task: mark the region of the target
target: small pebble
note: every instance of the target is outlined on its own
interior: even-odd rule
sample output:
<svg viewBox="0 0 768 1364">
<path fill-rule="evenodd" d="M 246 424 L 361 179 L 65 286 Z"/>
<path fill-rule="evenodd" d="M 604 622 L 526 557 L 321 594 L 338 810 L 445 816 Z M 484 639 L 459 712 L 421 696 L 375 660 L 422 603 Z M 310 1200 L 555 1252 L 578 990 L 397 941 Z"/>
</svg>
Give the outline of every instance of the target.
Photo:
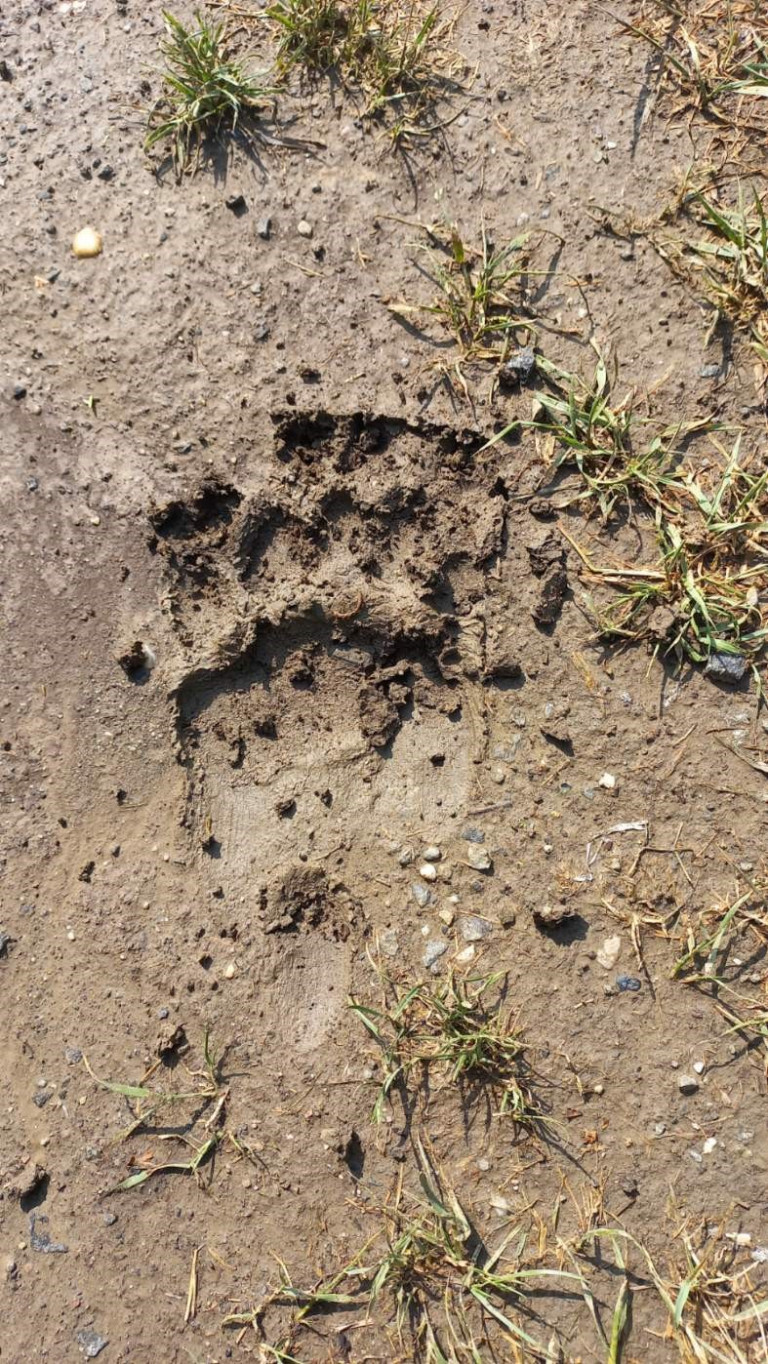
<svg viewBox="0 0 768 1364">
<path fill-rule="evenodd" d="M 411 884 L 411 892 L 414 899 L 421 908 L 425 907 L 430 903 L 431 897 L 431 893 L 428 888 L 420 883 L 415 882 Z"/>
<path fill-rule="evenodd" d="M 614 774 L 606 771 L 601 776 L 599 779 L 598 785 L 602 788 L 609 790 L 615 789 L 617 785 L 617 780 Z"/>
<path fill-rule="evenodd" d="M 596 954 L 598 963 L 606 970 L 612 970 L 618 960 L 621 950 L 621 938 L 618 934 L 605 939 Z"/>
<path fill-rule="evenodd" d="M 394 958 L 399 953 L 399 943 L 396 929 L 390 928 L 382 931 L 379 935 L 379 946 L 381 951 L 390 958 Z"/>
<path fill-rule="evenodd" d="M 419 868 L 419 873 L 422 878 L 428 881 L 435 881 L 437 878 L 437 872 L 435 866 L 429 863 L 424 863 Z"/>
<path fill-rule="evenodd" d="M 490 856 L 485 848 L 471 842 L 467 850 L 467 861 L 470 867 L 479 871 L 491 871 L 493 863 Z"/>
<path fill-rule="evenodd" d="M 270 217 L 265 217 L 259 221 L 257 228 L 257 232 L 260 238 L 268 241 L 271 235 L 272 221 Z"/>
<path fill-rule="evenodd" d="M 423 957 L 424 966 L 431 969 L 448 950 L 448 943 L 442 939 L 431 939 L 426 944 Z"/>
<path fill-rule="evenodd" d="M 637 978 L 625 975 L 619 975 L 616 980 L 616 984 L 620 992 L 637 992 L 641 990 L 642 986 L 641 981 Z"/>
<path fill-rule="evenodd" d="M 705 1062 L 698 1061 L 694 1062 L 692 1068 L 697 1075 L 703 1074 L 705 1067 Z"/>
<path fill-rule="evenodd" d="M 301 219 L 297 226 L 297 230 L 300 236 L 307 238 L 311 238 L 313 234 L 313 226 L 305 219 Z"/>
<path fill-rule="evenodd" d="M 678 1079 L 678 1088 L 681 1093 L 685 1095 L 691 1095 L 697 1092 L 699 1088 L 699 1080 L 693 1076 L 683 1075 Z"/>
<path fill-rule="evenodd" d="M 704 667 L 704 675 L 715 680 L 731 686 L 736 686 L 742 681 L 746 674 L 749 666 L 746 658 L 743 655 L 713 652 Z"/>
<path fill-rule="evenodd" d="M 92 1329 L 84 1329 L 77 1333 L 77 1341 L 80 1349 L 86 1359 L 95 1359 L 106 1347 L 109 1341 L 102 1337 Z"/>
<path fill-rule="evenodd" d="M 430 845 L 423 851 L 423 859 L 427 862 L 436 862 L 440 861 L 442 855 L 441 850 L 437 845 Z"/>
<path fill-rule="evenodd" d="M 407 867 L 414 861 L 414 851 L 409 847 L 403 847 L 400 851 L 398 858 L 399 865 L 402 867 Z"/>
<path fill-rule="evenodd" d="M 468 943 L 474 943 L 482 940 L 490 935 L 492 931 L 492 927 L 489 923 L 478 916 L 469 916 L 460 920 L 459 930 L 464 941 Z"/>
<path fill-rule="evenodd" d="M 461 837 L 466 841 L 473 844 L 482 844 L 485 840 L 485 833 L 473 827 L 468 827 L 463 830 Z"/>
</svg>

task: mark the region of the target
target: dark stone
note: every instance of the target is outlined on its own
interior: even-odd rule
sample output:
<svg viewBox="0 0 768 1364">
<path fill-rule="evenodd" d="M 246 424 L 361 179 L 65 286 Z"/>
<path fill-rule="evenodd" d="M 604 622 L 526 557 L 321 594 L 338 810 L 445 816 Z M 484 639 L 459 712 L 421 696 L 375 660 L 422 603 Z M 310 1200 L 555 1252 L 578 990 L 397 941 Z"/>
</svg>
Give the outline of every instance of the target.
<svg viewBox="0 0 768 1364">
<path fill-rule="evenodd" d="M 711 654 L 704 668 L 704 675 L 715 681 L 721 682 L 731 686 L 736 686 L 744 679 L 749 667 L 748 661 L 743 655 L 721 652 L 716 652 Z"/>
<path fill-rule="evenodd" d="M 523 347 L 514 354 L 501 368 L 500 375 L 501 382 L 523 383 L 527 382 L 536 367 L 536 359 L 533 347 Z"/>
<path fill-rule="evenodd" d="M 245 197 L 241 194 L 226 198 L 226 207 L 237 217 L 241 217 L 248 212 Z"/>
</svg>

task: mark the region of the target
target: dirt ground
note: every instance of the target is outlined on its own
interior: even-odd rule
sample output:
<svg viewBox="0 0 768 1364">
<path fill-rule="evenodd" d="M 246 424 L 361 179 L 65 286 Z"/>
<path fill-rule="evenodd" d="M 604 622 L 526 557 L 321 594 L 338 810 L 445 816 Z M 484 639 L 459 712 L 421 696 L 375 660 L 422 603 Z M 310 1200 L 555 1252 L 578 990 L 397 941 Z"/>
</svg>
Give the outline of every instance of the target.
<svg viewBox="0 0 768 1364">
<path fill-rule="evenodd" d="M 671 975 L 692 931 L 765 874 L 768 785 L 739 753 L 768 742 L 753 682 L 720 688 L 693 667 L 665 667 L 642 647 L 610 652 L 595 642 L 579 560 L 563 532 L 632 558 L 637 532 L 537 502 L 543 472 L 533 432 L 483 448 L 493 431 L 530 411 L 530 390 L 492 388 L 482 366 L 470 375 L 471 399 L 440 380 L 447 338 L 397 318 L 388 301 L 431 302 L 419 261 L 420 223 L 455 222 L 471 240 L 546 228 L 547 354 L 588 374 L 596 340 L 654 412 L 738 422 L 751 449 L 765 443 L 765 418 L 749 352 L 739 347 L 714 379 L 702 310 L 642 237 L 630 243 L 603 230 L 601 208 L 657 213 L 690 162 L 712 157 L 717 130 L 668 115 L 656 100 L 650 52 L 590 0 L 505 0 L 463 8 L 452 39 L 475 75 L 446 133 L 397 155 L 345 96 L 324 86 L 282 99 L 300 148 L 231 153 L 179 185 L 143 152 L 143 113 L 162 28 L 160 2 L 4 3 L 0 15 L 1 196 L 2 884 L 0 983 L 5 1038 L 0 1133 L 1 1361 L 176 1363 L 272 1358 L 264 1343 L 304 1361 L 420 1359 L 425 1337 L 396 1331 L 394 1307 L 341 1304 L 291 1332 L 289 1306 L 276 1302 L 247 1330 L 221 1322 L 259 1307 L 285 1270 L 304 1289 L 332 1276 L 370 1241 L 401 1179 L 405 1197 L 419 1197 L 420 1142 L 490 1246 L 512 1233 L 521 1256 L 573 1270 L 564 1248 L 598 1225 L 624 1228 L 677 1290 L 686 1263 L 681 1229 L 748 1272 L 759 1299 L 768 1226 L 765 1053 L 730 1027 L 714 1000 Z M 432 1076 L 429 1094 L 392 1091 L 380 1124 L 370 1120 L 385 1062 L 347 1000 L 380 1007 L 377 967 L 401 982 L 506 972 L 505 1000 L 528 1044 L 534 1089 L 551 1125 L 527 1133 L 487 1097 Z M 612 1359 L 575 1281 L 504 1309 L 530 1333 L 528 1344 L 492 1321 L 480 1359 Z M 673 1361 L 680 1346 L 640 1250 L 623 1240 L 634 1273 L 623 1360 Z M 150 1084 L 187 1092 L 206 1088 L 205 1035 L 220 1062 L 216 1107 L 129 1132 L 137 1101 L 94 1080 Z M 597 1240 L 581 1263 L 607 1336 L 623 1272 Z M 169 1172 L 111 1193 L 129 1175 L 194 1153 L 168 1135 L 183 1133 L 198 1151 L 218 1126 L 226 1134 L 198 1172 Z M 736 984 L 766 999 L 763 941 L 746 926 L 736 946 Z M 103 255 L 76 261 L 70 239 L 87 222 L 103 233 Z M 768 1359 L 758 1331 L 715 1359 Z M 533 917 L 547 907 L 573 912 L 558 928 Z M 441 850 L 434 880 L 419 875 L 429 846 Z M 184 1317 L 193 1258 L 197 1301 Z"/>
</svg>

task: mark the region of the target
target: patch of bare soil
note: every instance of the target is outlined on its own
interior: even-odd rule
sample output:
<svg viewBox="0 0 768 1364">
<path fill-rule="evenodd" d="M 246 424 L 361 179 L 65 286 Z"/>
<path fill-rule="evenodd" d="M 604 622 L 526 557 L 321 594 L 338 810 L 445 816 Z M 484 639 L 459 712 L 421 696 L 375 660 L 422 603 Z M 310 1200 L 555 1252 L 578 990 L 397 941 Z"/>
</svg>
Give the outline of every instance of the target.
<svg viewBox="0 0 768 1364">
<path fill-rule="evenodd" d="M 318 86 L 283 97 L 301 147 L 242 147 L 178 184 L 148 163 L 141 146 L 161 26 L 160 4 L 9 2 L 0 16 L 0 205 L 2 592 L 0 991 L 6 1040 L 0 1112 L 1 1361 L 219 1363 L 227 1359 L 326 1361 L 755 1361 L 768 1359 L 760 1317 L 768 1239 L 765 1036 L 766 726 L 753 675 L 715 680 L 642 644 L 612 650 L 596 637 L 594 610 L 610 590 L 590 577 L 576 544 L 602 564 L 647 565 L 653 523 L 627 501 L 607 524 L 529 427 L 488 444 L 495 431 L 529 418 L 537 375 L 473 361 L 457 373 L 455 344 L 437 320 L 389 307 L 435 300 L 423 270 L 423 224 L 458 222 L 466 239 L 506 243 L 528 226 L 553 234 L 527 293 L 541 354 L 589 376 L 599 344 L 644 415 L 668 422 L 715 416 L 764 464 L 764 398 L 748 345 L 726 329 L 707 343 L 707 316 L 641 231 L 622 236 L 606 227 L 605 207 L 639 222 L 670 203 L 682 172 L 722 151 L 721 126 L 665 107 L 653 53 L 589 0 L 474 5 L 460 13 L 450 39 L 466 58 L 466 95 L 443 133 L 396 149 L 341 90 Z M 104 234 L 101 257 L 76 261 L 68 244 L 86 222 Z M 464 1023 L 487 1050 L 460 1066 Z"/>
</svg>

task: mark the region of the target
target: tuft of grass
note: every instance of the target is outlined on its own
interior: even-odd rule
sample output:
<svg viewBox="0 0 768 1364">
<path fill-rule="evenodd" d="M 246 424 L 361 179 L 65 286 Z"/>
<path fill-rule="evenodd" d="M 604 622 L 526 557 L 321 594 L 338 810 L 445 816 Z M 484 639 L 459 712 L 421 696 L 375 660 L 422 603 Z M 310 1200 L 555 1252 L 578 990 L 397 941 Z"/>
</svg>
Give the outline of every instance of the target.
<svg viewBox="0 0 768 1364">
<path fill-rule="evenodd" d="M 414 316 L 435 319 L 458 351 L 458 357 L 452 367 L 465 392 L 467 388 L 462 365 L 491 361 L 496 375 L 514 347 L 534 347 L 537 337 L 533 308 L 528 291 L 531 238 L 528 232 L 497 248 L 482 227 L 479 246 L 471 246 L 454 225 L 445 230 L 434 227 L 427 229 L 429 242 L 421 248 L 425 264 L 419 267 L 435 291 L 431 302 L 420 305 L 398 300 L 389 304 L 390 312 L 407 320 Z M 536 364 L 531 355 L 531 369 Z"/>
<path fill-rule="evenodd" d="M 654 557 L 644 565 L 600 565 L 561 527 L 584 566 L 588 579 L 614 591 L 605 605 L 590 604 L 601 637 L 610 641 L 644 641 L 656 652 L 716 667 L 730 656 L 733 668 L 751 667 L 758 689 L 762 687 L 757 665 L 768 638 L 768 471 L 757 457 L 742 457 L 740 434 L 729 451 L 711 434 L 712 455 L 700 460 L 696 472 L 687 461 L 686 447 L 691 437 L 712 426 L 708 420 L 682 421 L 655 430 L 632 414 L 630 394 L 618 403 L 612 400 L 605 362 L 600 355 L 591 384 L 566 373 L 540 356 L 536 365 L 551 387 L 534 393 L 534 420 L 507 427 L 491 438 L 485 448 L 504 438 L 516 425 L 531 427 L 545 436 L 541 453 L 552 476 L 570 468 L 575 470 L 581 489 L 565 503 L 589 501 L 598 507 L 605 522 L 619 509 L 645 529 Z"/>
<path fill-rule="evenodd" d="M 193 1153 L 187 1160 L 166 1162 L 156 1160 L 153 1151 L 145 1152 L 138 1158 L 131 1157 L 130 1166 L 140 1166 L 107 1193 L 124 1192 L 139 1187 L 158 1174 L 171 1173 L 191 1174 L 199 1179 L 200 1171 L 211 1162 L 221 1144 L 227 1140 L 239 1157 L 258 1162 L 243 1142 L 227 1129 L 225 1116 L 230 1092 L 221 1075 L 221 1063 L 212 1052 L 209 1033 L 205 1031 L 202 1068 L 188 1072 L 192 1084 L 190 1088 L 177 1091 L 161 1089 L 147 1083 L 162 1064 L 159 1060 L 154 1063 L 138 1085 L 104 1079 L 95 1075 L 87 1058 L 83 1057 L 85 1068 L 99 1087 L 124 1099 L 129 1107 L 131 1122 L 115 1139 L 115 1143 L 125 1141 L 141 1132 L 148 1134 L 160 1142 L 171 1142 L 181 1145 Z M 191 1105 L 191 1115 L 184 1124 L 185 1131 L 176 1126 L 164 1131 L 163 1113 L 180 1105 Z M 191 1134 L 199 1122 L 203 1130 L 195 1137 Z"/>
<path fill-rule="evenodd" d="M 768 367 L 768 218 L 764 203 L 754 186 L 749 196 L 739 182 L 737 203 L 731 206 L 722 206 L 698 189 L 684 198 L 683 207 L 693 214 L 694 227 L 705 230 L 705 236 L 690 240 L 678 236 L 653 239 L 656 249 L 688 286 L 703 297 L 714 311 L 709 336 L 723 320 L 745 335 L 764 366 Z"/>
<path fill-rule="evenodd" d="M 739 1263 L 739 1246 L 725 1237 L 722 1227 L 713 1229 L 705 1224 L 695 1232 L 684 1224 L 673 1237 L 681 1249 L 664 1270 L 660 1268 L 640 1241 L 619 1227 L 600 1227 L 588 1232 L 582 1240 L 581 1246 L 606 1240 L 612 1245 L 619 1267 L 626 1273 L 621 1247 L 623 1242 L 640 1253 L 650 1284 L 663 1304 L 668 1318 L 668 1334 L 675 1344 L 683 1364 L 748 1364 L 765 1357 L 768 1349 L 763 1321 L 768 1311 L 768 1300 L 757 1301 L 750 1278 L 755 1265 Z"/>
<path fill-rule="evenodd" d="M 451 26 L 441 19 L 437 5 L 425 5 L 416 0 L 352 0 L 348 5 L 336 0 L 272 0 L 265 13 L 279 31 L 275 70 L 285 80 L 296 70 L 312 78 L 331 73 L 342 84 L 362 92 L 366 102 L 365 117 L 387 119 L 393 141 L 433 133 L 442 126 L 437 114 L 439 100 L 460 88 L 452 74 L 458 62 L 447 46 Z"/>
<path fill-rule="evenodd" d="M 481 1364 L 484 1358 L 496 1358 L 488 1333 L 499 1328 L 520 1359 L 551 1359 L 550 1347 L 531 1335 L 526 1318 L 531 1300 L 536 1298 L 536 1310 L 547 1291 L 559 1294 L 575 1289 L 588 1298 L 587 1282 L 577 1266 L 569 1271 L 551 1261 L 539 1233 L 532 1236 L 520 1224 L 507 1231 L 492 1251 L 475 1230 L 458 1197 L 430 1157 L 421 1139 L 414 1139 L 419 1173 L 419 1194 L 405 1191 L 402 1170 L 392 1195 L 383 1207 L 369 1209 L 379 1223 L 368 1243 L 348 1263 L 330 1277 L 306 1290 L 295 1287 L 282 1263 L 280 1284 L 256 1312 L 231 1315 L 224 1324 L 243 1327 L 262 1319 L 269 1304 L 286 1302 L 298 1307 L 291 1332 L 278 1348 L 293 1351 L 296 1333 L 309 1313 L 320 1313 L 339 1306 L 366 1308 L 366 1317 L 389 1313 L 406 1357 L 429 1364 Z"/>
<path fill-rule="evenodd" d="M 637 22 L 620 21 L 625 30 L 649 44 L 658 53 L 663 83 L 683 105 L 734 127 L 764 126 L 763 100 L 768 94 L 768 21 L 759 0 L 724 0 L 716 6 L 705 0 L 643 0 Z"/>
<path fill-rule="evenodd" d="M 348 1005 L 382 1049 L 384 1076 L 373 1112 L 374 1121 L 382 1122 L 393 1088 L 406 1087 L 413 1071 L 443 1071 L 449 1082 L 484 1089 L 498 1097 L 499 1114 L 510 1114 L 516 1123 L 532 1130 L 545 1125 L 545 1117 L 533 1093 L 527 1046 L 510 1016 L 503 1014 L 499 996 L 491 1004 L 485 996 L 504 978 L 499 974 L 459 981 L 452 972 L 445 981 L 434 985 L 421 982 L 402 992 L 392 981 L 382 975 L 383 1005 L 378 1010 L 351 998 Z"/>
<path fill-rule="evenodd" d="M 549 382 L 549 389 L 534 392 L 534 419 L 525 425 L 543 433 L 549 440 L 549 463 L 551 475 L 570 465 L 576 469 L 582 487 L 572 500 L 593 502 L 599 509 L 605 523 L 619 506 L 630 515 L 637 506 L 670 508 L 669 497 L 678 482 L 676 471 L 680 461 L 680 446 L 694 433 L 709 424 L 706 420 L 678 421 L 648 435 L 648 424 L 635 417 L 631 391 L 618 401 L 614 400 L 605 357 L 597 350 L 597 362 L 590 382 L 559 368 L 543 357 L 538 358 L 537 369 Z"/>
<path fill-rule="evenodd" d="M 145 146 L 149 151 L 160 143 L 167 143 L 178 176 L 197 167 L 205 138 L 216 136 L 225 130 L 233 134 L 239 129 L 247 136 L 255 131 L 255 115 L 263 108 L 274 91 L 246 71 L 242 62 L 233 55 L 226 23 L 209 20 L 199 11 L 195 12 L 193 25 L 187 26 L 167 11 L 162 11 L 166 34 L 160 46 L 164 64 L 161 72 L 163 87 L 161 98 L 151 112 Z"/>
</svg>

